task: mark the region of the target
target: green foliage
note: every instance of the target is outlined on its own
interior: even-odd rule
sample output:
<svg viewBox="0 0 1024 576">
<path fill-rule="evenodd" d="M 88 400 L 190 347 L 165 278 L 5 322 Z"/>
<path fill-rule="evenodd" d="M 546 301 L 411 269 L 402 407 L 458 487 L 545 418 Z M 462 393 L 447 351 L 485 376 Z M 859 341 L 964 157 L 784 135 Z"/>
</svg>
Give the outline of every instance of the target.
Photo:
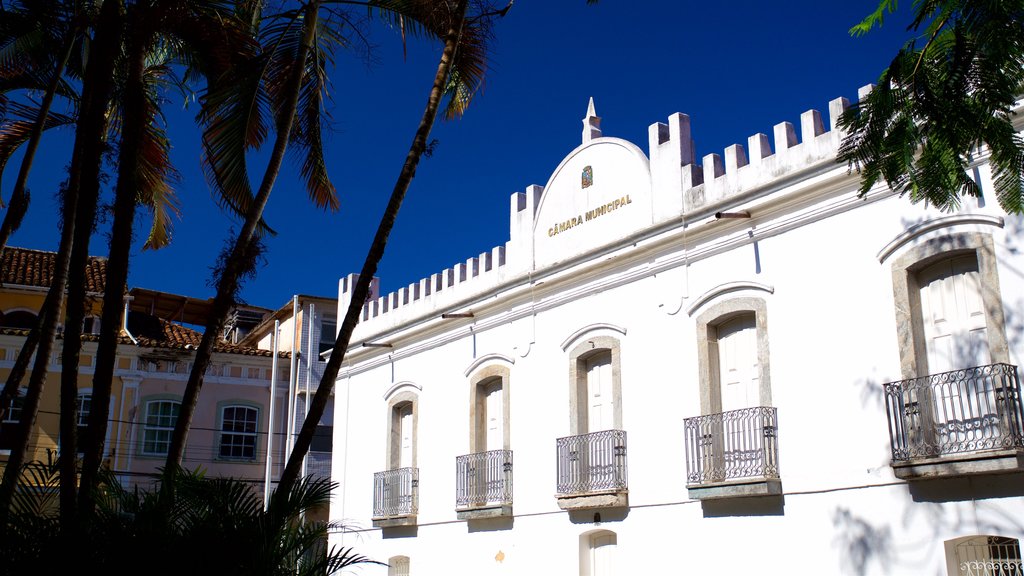
<svg viewBox="0 0 1024 576">
<path fill-rule="evenodd" d="M 327 479 L 305 479 L 286 494 L 274 494 L 266 511 L 253 486 L 238 480 L 206 477 L 201 473 L 184 471 L 164 475 L 152 490 L 125 489 L 110 472 L 104 472 L 95 515 L 84 520 L 72 534 L 62 534 L 56 500 L 59 473 L 55 461 L 26 465 L 9 522 L 0 529 L 4 552 L 0 557 L 0 573 L 12 575 L 60 572 L 59 559 L 74 554 L 73 569 L 86 574 L 145 574 L 176 576 L 192 573 L 231 575 L 302 575 L 329 574 L 357 564 L 375 563 L 349 549 L 326 548 L 327 533 L 338 526 L 328 523 L 303 520 L 303 515 L 328 504 L 333 486 Z"/>
<path fill-rule="evenodd" d="M 1024 214 L 1024 142 L 1012 126 L 1013 106 L 1024 88 L 1024 0 L 921 0 L 915 3 L 916 16 L 909 29 L 923 34 L 907 43 L 897 54 L 867 97 L 844 114 L 839 125 L 848 131 L 837 158 L 861 172 L 860 196 L 865 194 L 881 180 L 916 203 L 923 200 L 945 211 L 957 209 L 963 196 L 981 196 L 981 189 L 967 171 L 978 156 L 989 155 L 998 203 L 1009 213 Z M 882 14 L 896 9 L 894 0 L 882 0 L 877 11 L 854 29 L 853 33 L 864 32 L 882 21 Z"/>
</svg>

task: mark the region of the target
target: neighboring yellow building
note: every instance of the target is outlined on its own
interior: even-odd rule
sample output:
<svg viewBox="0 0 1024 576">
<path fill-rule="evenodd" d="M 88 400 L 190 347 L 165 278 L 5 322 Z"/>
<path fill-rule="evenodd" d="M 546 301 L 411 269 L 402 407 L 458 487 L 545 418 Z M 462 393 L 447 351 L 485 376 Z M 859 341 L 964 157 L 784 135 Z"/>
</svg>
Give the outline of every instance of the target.
<svg viewBox="0 0 1024 576">
<path fill-rule="evenodd" d="M 163 464 L 181 399 L 202 333 L 185 324 L 199 325 L 208 313 L 212 301 L 135 288 L 126 297 L 128 316 L 122 330 L 112 388 L 105 451 L 107 465 L 129 486 L 149 483 Z M 282 469 L 286 438 L 290 352 L 279 352 L 276 363 L 272 350 L 223 342 L 217 344 L 195 414 L 184 458 L 186 468 L 202 468 L 210 475 L 240 478 L 263 487 L 268 472 L 272 482 Z M 0 292 L 0 377 L 6 378 L 48 291 L 55 253 L 8 247 L 3 253 Z M 91 393 L 106 263 L 104 258 L 90 257 L 87 287 L 92 303 L 85 325 L 79 377 L 80 435 L 85 433 L 86 416 L 91 407 Z M 60 357 L 61 341 L 59 337 L 53 352 L 35 428 L 31 435 L 29 460 L 44 460 L 58 449 Z M 232 317 L 231 333 L 237 335 L 257 324 L 270 310 L 251 307 L 239 309 Z M 9 452 L 9 429 L 19 421 L 20 412 L 16 404 L 0 425 L 0 467 Z"/>
</svg>

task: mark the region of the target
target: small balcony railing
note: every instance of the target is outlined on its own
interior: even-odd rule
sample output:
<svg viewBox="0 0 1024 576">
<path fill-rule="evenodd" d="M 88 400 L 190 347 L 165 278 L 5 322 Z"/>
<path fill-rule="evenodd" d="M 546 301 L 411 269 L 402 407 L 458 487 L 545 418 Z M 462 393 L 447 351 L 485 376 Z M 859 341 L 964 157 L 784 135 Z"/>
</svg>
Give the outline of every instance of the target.
<svg viewBox="0 0 1024 576">
<path fill-rule="evenodd" d="M 557 453 L 557 493 L 567 495 L 577 495 L 598 492 L 621 492 L 627 490 L 626 439 L 626 432 L 621 430 L 607 430 L 588 434 L 559 438 L 556 443 Z"/>
<path fill-rule="evenodd" d="M 885 384 L 885 398 L 893 462 L 900 462 L 920 458 L 930 458 L 986 450 L 1024 448 L 1024 413 L 1022 409 L 1020 384 L 1016 366 L 1005 364 L 992 364 L 920 377 Z"/>
<path fill-rule="evenodd" d="M 456 460 L 456 481 L 457 485 L 456 504 L 458 509 L 476 508 L 499 505 L 507 505 L 512 503 L 512 450 L 493 450 L 484 452 L 458 456 Z"/>
<path fill-rule="evenodd" d="M 695 486 L 749 479 L 779 479 L 777 423 L 777 410 L 773 407 L 754 407 L 684 419 L 687 471 L 687 486 Z"/>
<path fill-rule="evenodd" d="M 374 501 L 373 518 L 382 518 L 416 515 L 418 507 L 418 468 L 402 468 L 393 470 L 374 473 Z"/>
</svg>

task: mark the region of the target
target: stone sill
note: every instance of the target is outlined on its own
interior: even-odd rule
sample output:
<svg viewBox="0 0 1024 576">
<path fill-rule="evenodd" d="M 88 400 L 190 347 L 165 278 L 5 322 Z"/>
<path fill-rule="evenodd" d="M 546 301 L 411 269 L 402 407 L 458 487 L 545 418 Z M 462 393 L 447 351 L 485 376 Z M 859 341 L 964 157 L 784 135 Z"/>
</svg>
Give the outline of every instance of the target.
<svg viewBox="0 0 1024 576">
<path fill-rule="evenodd" d="M 610 491 L 594 492 L 579 494 L 556 494 L 558 506 L 563 510 L 575 510 L 599 508 L 628 507 L 628 490 L 618 491 Z"/>
<path fill-rule="evenodd" d="M 503 517 L 512 517 L 512 504 L 489 504 L 478 506 L 456 509 L 458 520 L 472 520 Z"/>
<path fill-rule="evenodd" d="M 698 484 L 687 484 L 688 498 L 696 500 L 705 500 L 782 495 L 781 479 L 775 478 L 767 479 L 763 478 L 746 479 L 722 482 Z"/>
<path fill-rule="evenodd" d="M 954 477 L 966 475 L 1012 473 L 1024 471 L 1024 450 L 1017 448 L 1005 450 L 994 450 L 941 456 L 929 458 L 923 458 L 891 463 L 896 478 L 907 480 L 922 480 Z"/>
<path fill-rule="evenodd" d="M 373 518 L 372 523 L 375 528 L 387 528 L 411 526 L 415 526 L 417 523 L 417 515 L 412 514 L 410 515 Z"/>
</svg>

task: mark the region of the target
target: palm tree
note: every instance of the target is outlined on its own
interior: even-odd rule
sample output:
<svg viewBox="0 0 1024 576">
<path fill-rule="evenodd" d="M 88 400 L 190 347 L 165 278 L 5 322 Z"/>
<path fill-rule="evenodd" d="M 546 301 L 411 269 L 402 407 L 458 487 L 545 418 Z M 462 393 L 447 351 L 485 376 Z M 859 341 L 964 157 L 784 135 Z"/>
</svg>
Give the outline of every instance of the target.
<svg viewBox="0 0 1024 576">
<path fill-rule="evenodd" d="M 82 84 L 82 95 L 71 164 L 63 199 L 61 239 L 49 291 L 33 331 L 38 333 L 38 347 L 24 402 L 22 416 L 15 442 L 0 484 L 0 516 L 6 516 L 26 454 L 44 384 L 61 308 L 64 302 L 64 294 L 80 212 L 94 213 L 100 185 L 101 162 L 107 125 L 108 105 L 114 85 L 115 70 L 122 31 L 120 5 L 116 2 L 105 2 L 100 10 Z M 18 359 L 30 357 L 24 346 Z M 70 332 L 80 330 L 76 325 Z"/>
<path fill-rule="evenodd" d="M 189 429 L 212 352 L 243 279 L 252 273 L 262 248 L 258 239 L 267 229 L 262 220 L 263 212 L 290 143 L 303 150 L 302 172 L 308 193 L 316 205 L 334 210 L 338 205 L 335 189 L 328 177 L 320 137 L 322 94 L 326 81 L 326 67 L 331 48 L 342 36 L 331 25 L 320 21 L 321 5 L 336 3 L 332 0 L 308 0 L 300 8 L 275 15 L 263 33 L 265 50 L 232 82 L 224 82 L 223 89 L 207 93 L 203 115 L 206 126 L 204 137 L 205 158 L 212 179 L 224 193 L 224 201 L 230 207 L 246 215 L 240 231 L 221 258 L 222 264 L 217 273 L 217 288 L 207 325 L 195 356 L 166 460 L 168 470 L 180 466 Z M 370 0 L 363 5 L 389 19 L 400 22 L 404 30 L 441 37 L 446 28 L 437 29 L 438 3 L 425 0 Z M 257 193 L 251 194 L 245 160 L 245 150 L 262 144 L 268 131 L 260 116 L 262 107 L 269 107 L 276 121 L 273 148 Z"/>
<path fill-rule="evenodd" d="M 480 14 L 467 24 L 468 0 L 437 2 L 431 15 L 434 25 L 445 25 L 444 47 L 429 95 L 426 107 L 355 286 L 351 300 L 323 375 L 308 409 L 307 415 L 294 444 L 293 451 L 279 480 L 278 490 L 288 490 L 298 479 L 304 457 L 308 452 L 318 423 L 324 412 L 352 334 L 361 314 L 361 308 L 369 293 L 370 283 L 383 256 L 387 241 L 404 197 L 410 186 L 419 161 L 423 154 L 443 95 L 450 92 L 449 112 L 456 113 L 463 109 L 483 73 L 485 31 L 481 26 L 489 16 L 505 14 L 509 8 L 499 11 Z M 452 85 L 456 85 L 461 89 L 451 92 Z"/>
<path fill-rule="evenodd" d="M 136 207 L 141 202 L 151 207 L 155 218 L 145 248 L 160 248 L 168 242 L 171 215 L 177 212 L 170 181 L 174 174 L 169 161 L 169 142 L 162 127 L 159 88 L 167 83 L 174 63 L 187 65 L 186 77 L 201 76 L 215 84 L 232 62 L 249 55 L 249 40 L 241 23 L 232 12 L 229 4 L 196 0 L 165 0 L 160 2 L 132 4 L 127 10 L 125 47 L 126 67 L 121 95 L 120 144 L 109 257 L 107 261 L 105 290 L 93 384 L 93 406 L 89 418 L 89 445 L 84 448 L 80 494 L 82 511 L 92 509 L 91 491 L 95 487 L 103 452 L 124 295 L 127 285 L 131 241 Z M 72 420 L 67 430 L 74 431 Z M 64 372 L 70 371 L 66 362 Z"/>
<path fill-rule="evenodd" d="M 0 525 L 0 539 L 6 547 L 0 558 L 0 574 L 18 574 L 75 571 L 90 573 L 123 574 L 145 565 L 148 573 L 171 576 L 194 570 L 196 557 L 202 558 L 206 572 L 229 575 L 326 575 L 358 564 L 375 563 L 349 548 L 323 549 L 328 531 L 339 528 L 333 523 L 301 521 L 306 511 L 328 504 L 333 485 L 325 480 L 312 480 L 296 485 L 289 493 L 275 499 L 265 511 L 262 500 L 250 484 L 234 479 L 209 479 L 198 473 L 185 472 L 161 477 L 152 490 L 126 490 L 108 470 L 101 474 L 96 512 L 71 535 L 76 540 L 69 543 L 56 506 L 60 469 L 53 460 L 29 463 L 24 467 L 21 482 L 34 489 L 17 493 L 7 522 Z"/>
<path fill-rule="evenodd" d="M 4 169 L 12 154 L 23 145 L 27 145 L 8 208 L 0 228 L 0 253 L 6 245 L 11 234 L 19 228 L 29 203 L 27 179 L 43 130 L 74 123 L 74 117 L 50 112 L 54 96 L 58 94 L 76 104 L 77 96 L 62 76 L 75 48 L 80 51 L 85 9 L 77 2 L 67 6 L 60 2 L 42 1 L 32 3 L 14 2 L 0 10 L 0 43 L 7 58 L 0 59 L 0 105 L 17 118 L 8 120 L 0 129 L 0 173 Z M 5 414 L 27 369 L 29 358 L 34 351 L 39 336 L 36 332 L 34 337 L 27 340 L 27 354 L 20 355 L 0 395 L 0 418 Z M 10 102 L 9 91 L 43 91 L 43 98 L 38 106 Z M 66 50 L 56 53 L 50 52 L 53 46 L 66 46 Z"/>
<path fill-rule="evenodd" d="M 205 157 L 213 178 L 226 193 L 225 203 L 245 214 L 244 222 L 230 249 L 222 257 L 223 265 L 218 271 L 217 288 L 207 325 L 196 353 L 167 455 L 166 466 L 171 472 L 180 465 L 204 375 L 209 365 L 213 350 L 244 277 L 252 272 L 260 251 L 257 229 L 290 142 L 296 138 L 295 121 L 301 95 L 305 94 L 309 124 L 316 124 L 318 136 L 320 92 L 323 85 L 322 69 L 307 70 L 307 55 L 314 50 L 320 58 L 320 46 L 316 47 L 320 1 L 312 0 L 272 27 L 276 41 L 250 65 L 258 73 L 224 85 L 221 90 L 209 92 L 205 102 L 204 118 L 207 127 L 204 133 Z M 276 135 L 272 152 L 257 194 L 252 197 L 244 164 L 245 149 L 261 144 L 267 130 L 258 117 L 259 98 L 267 98 L 272 102 L 276 121 Z M 315 201 L 322 206 L 337 207 L 337 197 L 324 169 L 311 172 L 306 184 Z M 319 141 L 311 141 L 312 134 L 306 133 L 307 155 L 309 165 L 315 168 L 325 166 Z M 258 92 L 265 73 L 269 80 L 269 97 Z"/>
<path fill-rule="evenodd" d="M 79 2 L 62 2 L 55 0 L 27 2 L 17 0 L 0 9 L 0 41 L 7 49 L 16 46 L 17 57 L 0 63 L 0 77 L 6 81 L 5 89 L 21 88 L 44 89 L 42 99 L 34 112 L 34 119 L 11 123 L 3 133 L 8 141 L 0 158 L 0 172 L 13 151 L 23 143 L 27 145 L 12 193 L 8 210 L 0 227 L 0 253 L 5 248 L 10 237 L 19 227 L 28 208 L 30 197 L 26 185 L 43 130 L 54 125 L 50 121 L 50 109 L 56 94 L 74 98 L 73 92 L 63 81 L 64 73 L 74 52 L 79 48 L 82 34 L 83 8 Z M 57 52 L 52 51 L 55 46 L 60 48 Z"/>
</svg>

